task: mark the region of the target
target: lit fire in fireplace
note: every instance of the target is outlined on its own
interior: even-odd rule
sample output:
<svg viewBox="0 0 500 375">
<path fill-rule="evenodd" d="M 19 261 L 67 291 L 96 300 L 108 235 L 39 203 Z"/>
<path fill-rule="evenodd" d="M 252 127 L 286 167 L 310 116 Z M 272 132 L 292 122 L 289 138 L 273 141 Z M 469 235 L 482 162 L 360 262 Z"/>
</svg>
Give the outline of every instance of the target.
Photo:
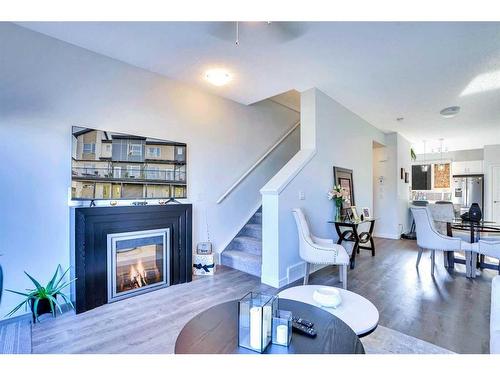
<svg viewBox="0 0 500 375">
<path fill-rule="evenodd" d="M 146 272 L 143 266 L 142 261 L 143 260 L 139 260 L 136 266 L 132 265 L 130 267 L 130 280 L 134 288 L 135 287 L 136 288 L 144 286 L 148 284 L 146 277 Z"/>
<path fill-rule="evenodd" d="M 117 292 L 121 292 L 144 287 L 160 282 L 164 279 L 161 270 L 162 263 L 156 255 L 156 251 L 155 247 L 149 246 L 139 248 L 134 248 L 127 252 L 122 253 L 121 252 L 117 269 Z"/>
<path fill-rule="evenodd" d="M 110 238 L 110 257 L 108 257 L 108 280 L 110 280 L 108 292 L 108 296 L 111 301 L 116 299 L 125 297 L 128 293 L 137 294 L 150 289 L 160 287 L 167 284 L 166 278 L 168 277 L 168 259 L 165 247 L 168 243 L 163 230 L 159 233 L 145 233 L 141 232 L 136 234 L 132 232 L 126 235 L 122 234 L 116 235 L 117 239 Z"/>
</svg>

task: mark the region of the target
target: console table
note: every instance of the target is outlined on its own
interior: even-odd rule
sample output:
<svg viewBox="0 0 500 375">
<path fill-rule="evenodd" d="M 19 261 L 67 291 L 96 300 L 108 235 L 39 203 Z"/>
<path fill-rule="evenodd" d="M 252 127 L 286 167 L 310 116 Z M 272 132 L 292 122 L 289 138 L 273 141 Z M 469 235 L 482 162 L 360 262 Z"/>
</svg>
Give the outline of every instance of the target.
<svg viewBox="0 0 500 375">
<path fill-rule="evenodd" d="M 263 354 L 365 354 L 364 347 L 355 332 L 339 318 L 317 307 L 300 302 L 279 298 L 279 308 L 290 311 L 296 316 L 301 317 L 314 323 L 317 335 L 314 339 L 293 332 L 291 343 L 288 347 L 270 344 Z M 256 352 L 238 346 L 238 301 L 234 300 L 211 307 L 190 320 L 180 332 L 175 345 L 175 354 L 256 354 Z"/>
<path fill-rule="evenodd" d="M 354 270 L 356 253 L 360 254 L 360 249 L 371 251 L 373 257 L 375 254 L 375 246 L 373 238 L 373 232 L 376 219 L 374 218 L 367 218 L 367 219 L 356 221 L 347 220 L 331 221 L 327 222 L 334 225 L 339 238 L 336 244 L 341 244 L 343 241 L 354 242 L 354 244 L 350 260 L 350 268 Z M 359 224 L 368 223 L 370 224 L 368 232 L 364 232 L 358 233 Z"/>
</svg>

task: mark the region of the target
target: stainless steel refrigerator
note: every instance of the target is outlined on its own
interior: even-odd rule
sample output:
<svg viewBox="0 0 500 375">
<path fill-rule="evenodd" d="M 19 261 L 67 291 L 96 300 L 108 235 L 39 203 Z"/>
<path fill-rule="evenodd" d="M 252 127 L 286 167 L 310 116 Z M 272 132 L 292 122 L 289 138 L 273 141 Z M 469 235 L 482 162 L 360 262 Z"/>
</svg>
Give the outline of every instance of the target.
<svg viewBox="0 0 500 375">
<path fill-rule="evenodd" d="M 484 175 L 480 174 L 481 175 L 454 175 L 452 179 L 452 199 L 453 203 L 460 206 L 460 213 L 468 212 L 472 203 L 478 203 L 482 211 L 484 211 Z"/>
</svg>

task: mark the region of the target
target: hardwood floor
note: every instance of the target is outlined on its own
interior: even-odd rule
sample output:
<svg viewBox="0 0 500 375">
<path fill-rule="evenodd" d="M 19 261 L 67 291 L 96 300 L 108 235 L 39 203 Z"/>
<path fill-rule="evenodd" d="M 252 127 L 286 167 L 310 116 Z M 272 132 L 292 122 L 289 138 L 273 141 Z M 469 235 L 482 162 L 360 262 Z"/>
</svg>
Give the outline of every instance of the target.
<svg viewBox="0 0 500 375">
<path fill-rule="evenodd" d="M 99 307 L 78 315 L 69 312 L 55 319 L 49 317 L 34 326 L 32 339 L 33 353 L 173 353 L 176 339 L 183 326 L 196 315 L 209 307 L 226 301 L 240 298 L 250 290 L 258 290 L 274 292 L 273 288 L 260 284 L 259 278 L 225 267 L 220 267 L 214 277 L 201 277 L 188 284 L 176 285 Z"/>
<path fill-rule="evenodd" d="M 496 273 L 490 270 L 484 271 L 474 280 L 465 279 L 465 268 L 458 264 L 455 271 L 448 272 L 442 265 L 442 259 L 439 255 L 434 279 L 430 274 L 430 260 L 427 253 L 422 257 L 419 270 L 415 269 L 416 253 L 416 243 L 411 241 L 376 239 L 377 255 L 373 258 L 368 251 L 363 251 L 356 259 L 356 268 L 348 273 L 348 289 L 369 298 L 379 308 L 381 325 L 459 353 L 487 353 L 489 349 L 489 319 L 491 279 Z M 219 267 L 215 276 L 199 278 L 188 284 L 181 284 L 103 306 L 81 314 L 67 313 L 56 319 L 48 318 L 33 327 L 33 353 L 172 353 L 177 336 L 185 323 L 200 312 L 218 303 L 239 298 L 252 289 L 273 292 L 277 290 L 261 284 L 258 278 L 226 267 Z M 308 283 L 340 286 L 337 268 L 327 267 L 311 275 Z"/>
<path fill-rule="evenodd" d="M 449 271 L 443 267 L 442 253 L 436 253 L 436 266 L 434 278 L 431 274 L 430 252 L 424 252 L 418 271 L 415 266 L 417 254 L 416 241 L 400 240 L 376 239 L 377 253 L 375 257 L 371 257 L 370 252 L 362 250 L 360 256 L 356 256 L 356 268 L 348 272 L 348 289 L 364 296 L 372 301 L 379 310 L 380 316 L 379 324 L 458 353 L 489 353 L 489 330 L 491 279 L 498 273 L 490 270 L 485 270 L 473 280 L 465 278 L 465 265 L 456 265 L 454 270 Z M 339 278 L 328 267 L 318 271 L 310 277 L 309 283 L 335 285 Z"/>
</svg>

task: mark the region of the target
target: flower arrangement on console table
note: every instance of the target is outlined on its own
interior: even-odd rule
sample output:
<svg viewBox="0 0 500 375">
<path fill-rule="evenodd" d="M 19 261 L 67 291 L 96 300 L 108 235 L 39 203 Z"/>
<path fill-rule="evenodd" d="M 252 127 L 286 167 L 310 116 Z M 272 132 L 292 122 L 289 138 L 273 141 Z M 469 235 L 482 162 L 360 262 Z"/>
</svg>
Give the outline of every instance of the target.
<svg viewBox="0 0 500 375">
<path fill-rule="evenodd" d="M 342 204 L 343 202 L 350 203 L 349 192 L 344 188 L 340 186 L 342 185 L 335 185 L 328 193 L 328 198 L 329 200 L 333 200 L 335 203 L 335 215 L 334 220 L 336 221 L 340 221 L 341 219 L 341 210 Z"/>
</svg>

